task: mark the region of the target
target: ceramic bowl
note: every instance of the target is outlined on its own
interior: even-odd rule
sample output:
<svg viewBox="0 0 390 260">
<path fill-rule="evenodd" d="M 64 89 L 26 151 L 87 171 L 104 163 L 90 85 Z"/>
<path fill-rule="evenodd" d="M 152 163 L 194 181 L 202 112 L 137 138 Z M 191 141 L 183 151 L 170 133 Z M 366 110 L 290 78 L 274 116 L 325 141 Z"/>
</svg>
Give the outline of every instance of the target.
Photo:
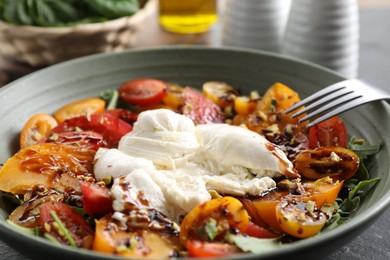
<svg viewBox="0 0 390 260">
<path fill-rule="evenodd" d="M 99 95 L 100 91 L 117 87 L 123 82 L 132 78 L 143 77 L 152 77 L 200 88 L 203 82 L 212 80 L 223 81 L 242 89 L 246 93 L 256 88 L 261 94 L 272 84 L 277 81 L 282 82 L 299 92 L 302 98 L 329 84 L 343 79 L 343 77 L 327 69 L 308 63 L 264 52 L 230 48 L 213 48 L 184 46 L 129 50 L 121 53 L 98 54 L 58 64 L 33 73 L 0 89 L 0 141 L 0 162 L 4 162 L 18 150 L 18 135 L 24 123 L 32 115 L 39 112 L 51 113 L 61 106 L 75 100 Z M 372 158 L 372 164 L 369 169 L 372 177 L 378 177 L 382 180 L 367 196 L 351 220 L 331 231 L 325 232 L 317 236 L 286 245 L 276 251 L 255 255 L 240 255 L 240 259 L 277 259 L 286 257 L 304 259 L 311 259 L 330 254 L 336 249 L 349 242 L 369 226 L 390 204 L 390 134 L 390 106 L 384 102 L 374 102 L 342 114 L 350 134 L 365 139 L 371 143 L 382 143 L 382 150 Z M 4 242 L 32 259 L 52 258 L 57 259 L 117 259 L 117 257 L 99 254 L 89 251 L 56 245 L 44 239 L 24 234 L 9 226 L 5 221 L 8 215 L 6 204 L 0 199 L 0 237 Z"/>
</svg>

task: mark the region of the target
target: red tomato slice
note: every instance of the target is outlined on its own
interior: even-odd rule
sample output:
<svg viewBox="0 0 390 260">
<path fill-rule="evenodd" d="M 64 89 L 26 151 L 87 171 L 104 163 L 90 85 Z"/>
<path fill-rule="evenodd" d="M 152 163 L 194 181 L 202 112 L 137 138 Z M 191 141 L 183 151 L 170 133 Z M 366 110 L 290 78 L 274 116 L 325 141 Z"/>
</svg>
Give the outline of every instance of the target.
<svg viewBox="0 0 390 260">
<path fill-rule="evenodd" d="M 75 246 L 80 247 L 87 248 L 91 248 L 94 232 L 93 228 L 91 227 L 85 219 L 68 205 L 61 202 L 47 202 L 43 204 L 40 210 L 41 218 L 42 231 L 49 234 L 61 243 L 64 244 L 70 244 L 69 242 L 57 227 L 53 218 L 50 212 L 53 211 L 58 217 L 64 225 L 68 231 L 71 237 L 75 241 Z"/>
<path fill-rule="evenodd" d="M 310 128 L 309 131 L 309 149 L 313 149 L 321 147 L 337 146 L 342 147 L 347 147 L 347 131 L 344 123 L 339 117 L 335 116 Z"/>
<path fill-rule="evenodd" d="M 137 121 L 138 115 L 138 114 L 129 110 L 121 108 L 118 108 L 114 109 L 110 109 L 103 112 L 103 114 L 109 114 L 114 116 L 132 125 Z"/>
<path fill-rule="evenodd" d="M 132 130 L 132 126 L 120 119 L 110 115 L 105 114 L 103 115 L 96 115 L 74 117 L 66 120 L 60 124 L 52 130 L 53 133 L 57 133 L 79 131 L 93 131 L 98 133 L 103 136 L 104 143 L 103 147 L 107 147 L 112 148 L 117 146 L 121 137 Z"/>
<path fill-rule="evenodd" d="M 189 87 L 185 87 L 183 91 L 184 101 L 183 114 L 193 120 L 197 124 L 223 123 L 224 117 L 220 107 L 208 99 L 203 95 L 194 89 Z"/>
<path fill-rule="evenodd" d="M 276 238 L 281 236 L 281 235 L 270 231 L 265 228 L 255 224 L 253 222 L 249 222 L 247 230 L 245 233 L 250 236 L 252 237 L 261 238 Z"/>
<path fill-rule="evenodd" d="M 146 106 L 153 105 L 159 103 L 166 96 L 167 92 L 167 85 L 162 81 L 154 79 L 148 78 L 140 78 L 138 79 L 131 80 L 124 83 L 120 86 L 118 91 L 121 98 L 126 101 L 132 104 Z"/>
<path fill-rule="evenodd" d="M 233 254 L 240 253 L 240 250 L 235 246 L 230 244 L 224 243 L 215 242 L 215 243 L 199 241 L 197 240 L 188 240 L 186 243 L 186 247 L 188 252 L 188 256 L 191 257 L 219 257 L 228 256 Z"/>
<path fill-rule="evenodd" d="M 88 182 L 82 181 L 81 186 L 83 197 L 83 206 L 84 210 L 88 215 L 96 217 L 102 216 L 112 211 L 112 201 L 109 189 L 105 187 L 100 186 L 95 183 Z"/>
<path fill-rule="evenodd" d="M 71 145 L 79 147 L 83 147 L 97 151 L 101 147 L 104 145 L 103 137 L 101 134 L 91 131 L 79 132 L 81 131 L 71 131 L 73 132 L 53 133 L 47 138 L 40 140 L 39 143 L 51 143 L 64 144 Z"/>
</svg>

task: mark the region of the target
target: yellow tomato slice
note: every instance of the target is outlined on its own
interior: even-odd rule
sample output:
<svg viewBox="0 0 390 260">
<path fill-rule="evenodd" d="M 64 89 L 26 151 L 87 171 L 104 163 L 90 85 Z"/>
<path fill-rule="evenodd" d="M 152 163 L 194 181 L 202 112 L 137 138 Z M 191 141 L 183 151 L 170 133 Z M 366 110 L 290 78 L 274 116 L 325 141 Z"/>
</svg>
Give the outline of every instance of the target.
<svg viewBox="0 0 390 260">
<path fill-rule="evenodd" d="M 99 98 L 86 98 L 88 99 L 79 100 L 66 105 L 60 108 L 54 112 L 54 116 L 59 123 L 61 123 L 67 119 L 74 117 L 85 115 L 88 115 L 102 113 L 105 109 L 105 101 Z"/>
<path fill-rule="evenodd" d="M 334 181 L 329 177 L 325 177 L 314 181 L 303 181 L 302 184 L 305 190 L 305 191 L 302 195 L 298 195 L 302 201 L 315 201 L 317 208 L 321 208 L 323 204 L 333 205 L 343 185 L 343 181 Z"/>
<path fill-rule="evenodd" d="M 32 116 L 25 124 L 22 129 L 20 136 L 20 148 L 24 148 L 36 144 L 40 140 L 49 136 L 52 128 L 56 127 L 58 124 L 56 120 L 53 116 L 46 114 L 41 113 Z"/>
<path fill-rule="evenodd" d="M 182 245 L 186 245 L 187 240 L 223 240 L 225 235 L 228 230 L 235 229 L 239 232 L 244 233 L 247 229 L 249 221 L 249 216 L 242 203 L 238 199 L 227 196 L 226 197 L 218 198 L 208 201 L 196 207 L 187 214 L 181 224 L 180 235 L 180 240 Z M 207 228 L 210 223 L 214 226 L 217 231 L 214 235 L 213 233 L 214 239 L 210 238 L 208 233 Z"/>
<path fill-rule="evenodd" d="M 279 225 L 284 232 L 292 236 L 299 238 L 305 238 L 313 236 L 319 233 L 325 224 L 327 220 L 326 214 L 315 208 L 311 209 L 306 208 L 308 204 L 304 202 L 287 199 L 282 199 L 276 207 L 276 217 Z"/>
<path fill-rule="evenodd" d="M 8 160 L 0 170 L 0 190 L 17 194 L 23 194 L 33 190 L 38 185 L 42 185 L 48 188 L 61 189 L 66 190 L 79 189 L 78 181 L 75 175 L 89 175 L 92 173 L 95 151 L 79 147 L 67 145 L 47 143 L 43 143 L 27 147 L 21 150 Z"/>
<path fill-rule="evenodd" d="M 229 85 L 224 82 L 212 81 L 203 84 L 202 88 L 202 92 L 205 96 L 216 104 L 222 109 L 223 109 L 233 104 L 234 100 L 238 95 L 238 91 L 236 89 Z"/>
<path fill-rule="evenodd" d="M 166 105 L 172 109 L 177 109 L 184 105 L 184 99 L 182 94 L 183 92 L 183 87 L 179 85 L 171 83 L 166 83 L 167 87 L 167 93 L 165 97 L 163 98 L 162 103 Z"/>
<path fill-rule="evenodd" d="M 112 219 L 110 215 L 107 215 L 96 221 L 96 229 L 92 249 L 95 251 L 112 254 L 115 254 L 126 257 L 141 258 L 152 258 L 167 259 L 178 254 L 178 252 L 181 248 L 179 245 L 178 237 L 176 235 L 167 233 L 167 234 L 160 232 L 144 229 L 130 231 L 125 228 L 119 226 L 118 222 Z"/>
<path fill-rule="evenodd" d="M 257 101 L 255 100 L 251 100 L 249 97 L 245 96 L 239 96 L 234 99 L 234 109 L 237 114 L 242 115 L 247 115 L 253 112 L 256 107 Z"/>
</svg>

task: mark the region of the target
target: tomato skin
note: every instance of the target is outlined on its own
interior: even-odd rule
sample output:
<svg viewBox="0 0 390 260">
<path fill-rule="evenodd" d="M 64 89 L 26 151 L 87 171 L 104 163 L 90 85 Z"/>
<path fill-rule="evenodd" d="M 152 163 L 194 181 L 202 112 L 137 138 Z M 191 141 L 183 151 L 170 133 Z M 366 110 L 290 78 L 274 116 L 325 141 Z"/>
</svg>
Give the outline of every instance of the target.
<svg viewBox="0 0 390 260">
<path fill-rule="evenodd" d="M 324 147 L 305 151 L 298 154 L 295 161 L 295 167 L 298 171 L 300 175 L 306 178 L 314 180 L 323 178 L 324 177 L 331 177 L 334 181 L 338 180 L 342 181 L 351 177 L 357 172 L 360 164 L 360 160 L 357 154 L 350 150 L 340 147 Z"/>
<path fill-rule="evenodd" d="M 51 143 L 71 145 L 79 147 L 84 147 L 96 151 L 104 145 L 103 137 L 102 135 L 92 131 L 87 131 L 83 132 L 77 131 L 72 131 L 70 132 L 55 133 L 44 139 L 40 140 L 39 144 L 40 143 Z"/>
<path fill-rule="evenodd" d="M 118 89 L 119 95 L 122 99 L 132 104 L 146 106 L 148 106 L 156 104 L 163 100 L 166 95 L 167 88 L 166 84 L 162 81 L 156 79 L 148 78 L 140 78 L 138 79 L 131 80 L 122 84 Z"/>
<path fill-rule="evenodd" d="M 127 109 L 120 108 L 116 108 L 114 109 L 109 109 L 103 112 L 103 114 L 109 114 L 122 120 L 132 125 L 137 121 L 138 115 L 138 114 L 131 111 Z"/>
<path fill-rule="evenodd" d="M 110 192 L 108 188 L 100 186 L 95 183 L 83 181 L 80 182 L 83 196 L 82 200 L 83 202 L 83 206 L 84 210 L 88 215 L 96 217 L 102 216 L 112 211 L 112 200 Z"/>
<path fill-rule="evenodd" d="M 103 147 L 113 148 L 117 147 L 118 144 L 121 137 L 132 130 L 132 126 L 122 120 L 111 115 L 105 114 L 100 115 L 96 115 L 84 116 L 75 117 L 67 120 L 60 124 L 51 131 L 54 133 L 58 133 L 76 131 L 93 131 L 98 133 L 103 136 L 104 143 Z"/>
<path fill-rule="evenodd" d="M 276 217 L 279 224 L 283 231 L 288 234 L 295 237 L 300 238 L 305 238 L 313 236 L 320 232 L 327 220 L 326 215 L 322 212 L 316 209 L 312 212 L 310 212 L 304 208 L 305 204 L 304 202 L 297 201 L 289 199 L 284 199 L 276 206 Z"/>
<path fill-rule="evenodd" d="M 36 114 L 29 118 L 29 119 L 25 124 L 22 129 L 20 136 L 20 148 L 24 148 L 38 143 L 38 141 L 49 136 L 51 132 L 52 128 L 56 127 L 58 124 L 55 118 L 50 115 L 46 114 Z"/>
<path fill-rule="evenodd" d="M 276 218 L 276 213 L 275 209 L 278 204 L 288 193 L 287 191 L 271 191 L 264 196 L 257 198 L 242 198 L 241 201 L 250 216 L 252 221 L 256 224 L 260 226 L 264 226 L 276 231 L 277 232 L 283 232 L 279 225 Z"/>
<path fill-rule="evenodd" d="M 261 238 L 276 238 L 281 236 L 280 234 L 273 232 L 272 232 L 265 228 L 259 225 L 254 224 L 253 222 L 249 222 L 248 227 L 245 233 L 248 235 L 252 237 Z"/>
<path fill-rule="evenodd" d="M 329 177 L 324 177 L 314 181 L 307 181 L 309 180 L 302 181 L 302 185 L 305 191 L 302 195 L 297 195 L 295 199 L 301 200 L 306 202 L 309 201 L 315 201 L 317 208 L 321 208 L 323 204 L 333 205 L 336 200 L 341 189 L 344 181 L 333 181 L 333 179 Z"/>
<path fill-rule="evenodd" d="M 228 256 L 242 252 L 235 246 L 230 244 L 224 243 L 212 242 L 214 243 L 195 240 L 188 240 L 186 243 L 186 248 L 188 252 L 188 256 L 191 257 L 219 257 Z"/>
<path fill-rule="evenodd" d="M 54 220 L 50 213 L 52 211 L 54 211 L 69 232 L 71 237 L 73 238 L 75 242 L 77 247 L 91 248 L 93 239 L 94 231 L 84 218 L 75 211 L 68 205 L 61 202 L 47 202 L 41 206 L 40 212 L 42 229 L 43 233 L 48 233 L 61 243 L 64 244 L 69 244 L 69 243 L 64 236 L 60 235 L 57 230 L 53 225 Z"/>
<path fill-rule="evenodd" d="M 346 127 L 343 121 L 339 117 L 335 116 L 314 126 L 309 129 L 309 149 L 313 149 L 321 147 L 329 147 L 333 146 L 346 147 L 347 145 L 347 132 Z"/>
<path fill-rule="evenodd" d="M 76 117 L 84 115 L 84 116 L 88 116 L 92 114 L 97 114 L 103 112 L 105 108 L 105 101 L 99 98 L 85 98 L 87 99 L 78 100 L 74 102 L 68 104 L 58 109 L 54 112 L 54 116 L 59 123 L 61 123 L 66 120 L 73 117 Z"/>
<path fill-rule="evenodd" d="M 186 116 L 193 120 L 197 124 L 223 123 L 224 117 L 222 112 L 220 108 L 214 103 L 208 99 L 203 95 L 194 89 L 189 87 L 183 89 L 184 104 L 182 113 Z"/>
</svg>

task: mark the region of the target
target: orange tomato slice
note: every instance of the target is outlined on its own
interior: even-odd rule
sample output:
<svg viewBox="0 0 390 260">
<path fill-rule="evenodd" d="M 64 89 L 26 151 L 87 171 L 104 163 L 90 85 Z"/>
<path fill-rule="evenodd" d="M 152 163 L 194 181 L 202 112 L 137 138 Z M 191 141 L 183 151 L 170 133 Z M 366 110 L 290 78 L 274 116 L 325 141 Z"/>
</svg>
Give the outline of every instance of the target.
<svg viewBox="0 0 390 260">
<path fill-rule="evenodd" d="M 58 144 L 44 143 L 27 147 L 21 150 L 8 160 L 6 162 L 0 170 L 0 190 L 17 194 L 25 194 L 26 192 L 33 191 L 37 185 L 43 185 L 49 188 L 64 190 L 81 190 L 76 175 L 91 175 L 93 168 L 93 160 L 95 155 L 95 151 L 74 146 Z"/>
<path fill-rule="evenodd" d="M 187 240 L 204 240 L 205 237 L 209 237 L 207 230 L 207 226 L 210 221 L 214 222 L 217 232 L 214 239 L 209 240 L 223 241 L 225 235 L 228 230 L 234 229 L 241 233 L 245 233 L 249 223 L 249 216 L 242 203 L 238 199 L 227 196 L 225 197 L 213 199 L 202 204 L 196 207 L 187 214 L 181 224 L 180 235 L 181 244 L 186 246 Z"/>
<path fill-rule="evenodd" d="M 172 256 L 177 255 L 180 248 L 178 238 L 176 235 L 172 234 L 153 231 L 145 229 L 134 231 L 130 231 L 125 228 L 119 226 L 118 221 L 113 220 L 110 215 L 107 215 L 96 221 L 96 226 L 95 235 L 92 248 L 95 251 L 112 254 L 115 254 L 127 257 L 140 258 L 152 258 L 167 259 Z"/>
<path fill-rule="evenodd" d="M 36 144 L 40 140 L 46 138 L 50 135 L 52 128 L 56 127 L 58 124 L 56 120 L 53 116 L 46 114 L 41 113 L 32 116 L 25 124 L 22 129 L 20 136 L 20 148 L 24 148 Z"/>
<path fill-rule="evenodd" d="M 256 224 L 262 226 L 266 226 L 278 232 L 283 232 L 279 225 L 276 218 L 276 210 L 275 212 L 276 207 L 283 197 L 289 193 L 286 191 L 271 191 L 262 197 L 256 198 L 245 198 L 241 199 L 244 206 L 250 216 L 252 221 Z"/>
<path fill-rule="evenodd" d="M 102 113 L 105 109 L 105 101 L 99 98 L 86 98 L 88 99 L 79 100 L 68 104 L 60 108 L 54 112 L 54 116 L 58 122 L 59 123 L 61 123 L 67 119 L 74 117 L 85 115 L 87 116 L 93 114 L 97 114 Z"/>
</svg>

